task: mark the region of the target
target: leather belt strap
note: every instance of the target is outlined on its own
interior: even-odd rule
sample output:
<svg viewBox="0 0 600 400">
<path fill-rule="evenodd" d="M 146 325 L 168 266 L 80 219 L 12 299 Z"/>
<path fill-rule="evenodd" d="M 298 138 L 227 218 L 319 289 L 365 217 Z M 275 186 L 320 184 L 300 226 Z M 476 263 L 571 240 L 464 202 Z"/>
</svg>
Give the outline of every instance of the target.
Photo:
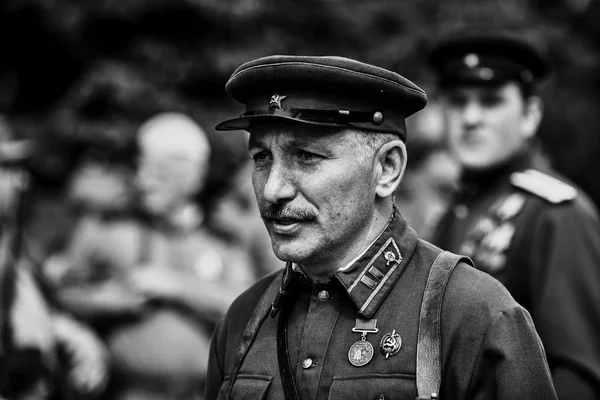
<svg viewBox="0 0 600 400">
<path fill-rule="evenodd" d="M 278 292 L 281 285 L 283 271 L 278 271 L 272 274 L 276 275 L 262 296 L 248 322 L 240 340 L 236 354 L 236 359 L 230 374 L 230 384 L 228 392 L 227 399 L 231 399 L 234 383 L 247 353 L 254 341 L 262 323 L 270 313 L 273 299 Z"/>
<path fill-rule="evenodd" d="M 467 257 L 456 255 L 447 251 L 442 251 L 437 257 L 431 266 L 424 293 L 420 313 L 417 350 L 416 376 L 418 396 L 417 400 L 424 400 L 439 399 L 439 392 L 441 384 L 441 357 L 440 353 L 441 339 L 441 313 L 443 296 L 449 279 L 456 265 L 461 261 L 472 265 L 472 261 Z"/>
</svg>

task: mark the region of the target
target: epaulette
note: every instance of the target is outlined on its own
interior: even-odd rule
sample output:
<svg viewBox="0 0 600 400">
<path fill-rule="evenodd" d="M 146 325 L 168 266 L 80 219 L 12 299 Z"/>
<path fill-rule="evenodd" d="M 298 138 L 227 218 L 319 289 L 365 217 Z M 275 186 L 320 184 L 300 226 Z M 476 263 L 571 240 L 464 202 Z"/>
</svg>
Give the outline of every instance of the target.
<svg viewBox="0 0 600 400">
<path fill-rule="evenodd" d="M 575 199 L 577 195 L 577 190 L 572 186 L 556 178 L 536 170 L 530 169 L 520 172 L 516 172 L 512 174 L 510 179 L 512 184 L 517 187 L 540 197 L 553 204 L 557 204 Z"/>
</svg>

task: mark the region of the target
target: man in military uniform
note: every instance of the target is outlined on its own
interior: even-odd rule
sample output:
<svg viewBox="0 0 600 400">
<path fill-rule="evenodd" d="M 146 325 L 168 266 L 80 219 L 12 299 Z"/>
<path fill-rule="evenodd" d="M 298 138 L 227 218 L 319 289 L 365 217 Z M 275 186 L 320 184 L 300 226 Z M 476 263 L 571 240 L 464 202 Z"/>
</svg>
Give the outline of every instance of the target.
<svg viewBox="0 0 600 400">
<path fill-rule="evenodd" d="M 562 399 L 597 399 L 600 395 L 600 343 L 596 332 L 600 324 L 600 229 L 596 210 L 582 191 L 552 170 L 540 155 L 535 144 L 535 135 L 542 116 L 542 103 L 535 91 L 535 85 L 549 73 L 549 66 L 542 52 L 526 40 L 500 32 L 481 33 L 462 30 L 438 43 L 431 53 L 431 62 L 438 74 L 447 121 L 450 147 L 463 168 L 460 188 L 449 209 L 437 227 L 433 242 L 443 248 L 471 256 L 477 268 L 488 273 L 504 284 L 516 300 L 530 312 L 544 345 L 558 396 Z"/>
<path fill-rule="evenodd" d="M 259 208 L 277 256 L 287 262 L 285 269 L 265 277 L 237 299 L 217 327 L 212 340 L 206 395 L 207 399 L 387 399 L 442 398 L 473 399 L 555 399 L 555 394 L 541 344 L 529 315 L 497 281 L 469 266 L 470 260 L 446 252 L 418 238 L 393 203 L 393 194 L 402 178 L 407 159 L 405 118 L 426 106 L 426 93 L 404 77 L 381 68 L 342 57 L 271 56 L 246 63 L 235 71 L 225 87 L 232 97 L 247 105 L 244 115 L 217 125 L 220 130 L 249 130 L 249 151 L 254 164 L 253 183 Z"/>
</svg>

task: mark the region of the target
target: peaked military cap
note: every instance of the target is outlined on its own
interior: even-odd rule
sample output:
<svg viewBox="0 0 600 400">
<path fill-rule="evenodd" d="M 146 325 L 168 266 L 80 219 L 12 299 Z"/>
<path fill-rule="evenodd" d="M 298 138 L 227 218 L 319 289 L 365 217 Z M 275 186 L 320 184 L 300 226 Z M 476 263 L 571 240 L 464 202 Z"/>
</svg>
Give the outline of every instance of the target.
<svg viewBox="0 0 600 400">
<path fill-rule="evenodd" d="M 430 54 L 430 63 L 439 75 L 442 84 L 448 84 L 464 82 L 499 82 L 514 80 L 529 84 L 540 80 L 547 76 L 550 71 L 550 65 L 549 61 L 540 49 L 524 38 L 505 31 L 492 30 L 486 31 L 476 30 L 460 30 L 439 41 Z"/>
<path fill-rule="evenodd" d="M 226 85 L 226 90 L 235 100 L 246 105 L 246 112 L 237 118 L 228 120 L 217 125 L 216 130 L 247 130 L 254 124 L 280 119 L 321 126 L 361 128 L 365 130 L 398 134 L 402 140 L 406 139 L 405 118 L 424 108 L 427 101 L 426 93 L 411 81 L 394 72 L 347 58 L 330 56 L 269 56 L 245 63 L 235 70 Z"/>
</svg>

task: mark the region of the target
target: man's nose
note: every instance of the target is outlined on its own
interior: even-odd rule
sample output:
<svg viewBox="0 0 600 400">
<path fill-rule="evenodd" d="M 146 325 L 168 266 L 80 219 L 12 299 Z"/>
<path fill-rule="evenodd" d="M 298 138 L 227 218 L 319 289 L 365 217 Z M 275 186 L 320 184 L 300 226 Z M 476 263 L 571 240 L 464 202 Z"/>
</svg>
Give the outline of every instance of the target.
<svg viewBox="0 0 600 400">
<path fill-rule="evenodd" d="M 470 126 L 477 125 L 481 121 L 482 115 L 482 109 L 480 105 L 475 102 L 470 102 L 465 105 L 463 112 L 463 121 L 465 125 Z"/>
<path fill-rule="evenodd" d="M 285 200 L 294 198 L 295 194 L 295 187 L 292 172 L 288 170 L 284 164 L 275 162 L 272 165 L 266 178 L 263 194 L 265 200 L 271 203 L 277 203 Z"/>
</svg>

